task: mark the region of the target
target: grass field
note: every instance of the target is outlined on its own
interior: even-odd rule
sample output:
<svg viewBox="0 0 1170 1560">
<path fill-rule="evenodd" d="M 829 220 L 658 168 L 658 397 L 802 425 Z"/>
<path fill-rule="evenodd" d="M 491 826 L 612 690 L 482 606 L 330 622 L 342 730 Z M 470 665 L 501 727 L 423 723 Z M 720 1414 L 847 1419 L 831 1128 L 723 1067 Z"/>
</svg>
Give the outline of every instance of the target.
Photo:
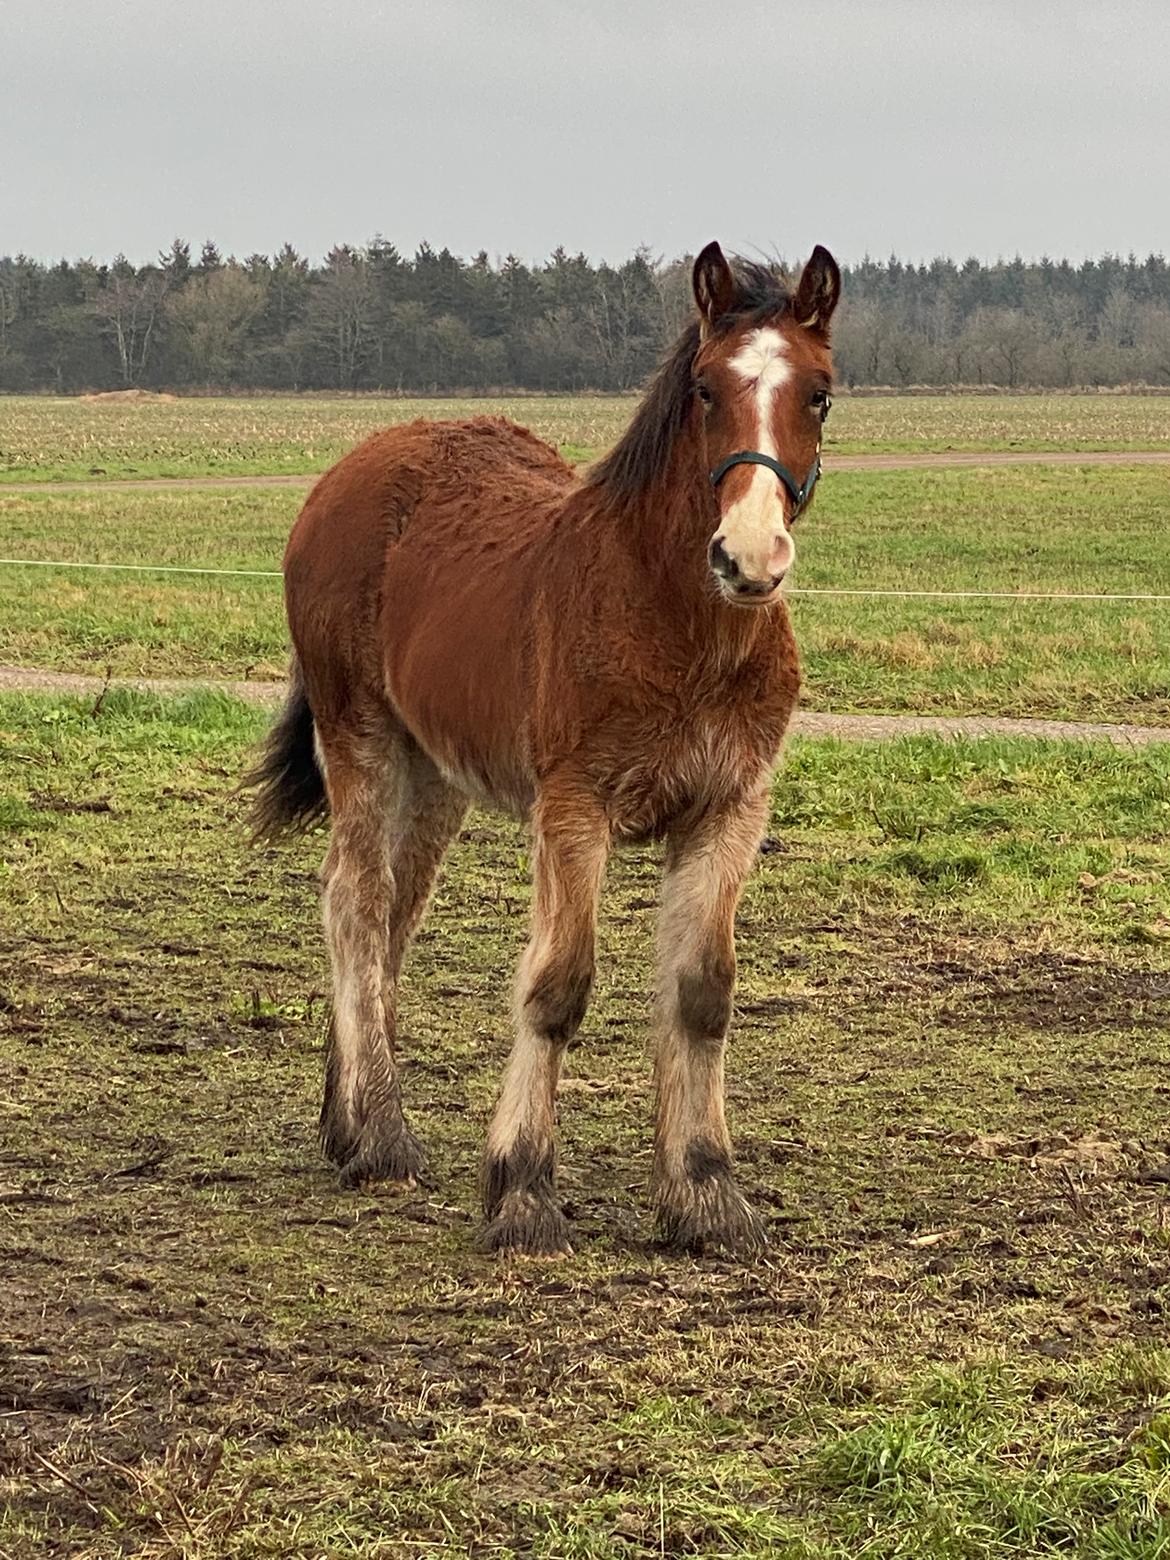
<svg viewBox="0 0 1170 1560">
<path fill-rule="evenodd" d="M 471 816 L 409 966 L 402 1013 L 409 1111 L 428 1151 L 435 1184 L 408 1196 L 340 1195 L 313 1142 L 328 982 L 315 902 L 323 835 L 273 850 L 246 847 L 233 788 L 266 716 L 212 693 L 165 700 L 113 690 L 95 699 L 0 696 L 0 1318 L 0 1560 L 316 1560 L 320 1557 L 631 1560 L 678 1555 L 825 1560 L 1166 1560 L 1170 1555 L 1170 1057 L 1170 751 L 1005 741 L 794 742 L 775 787 L 770 837 L 740 911 L 740 982 L 729 1069 L 729 1108 L 745 1186 L 771 1226 L 771 1253 L 758 1265 L 670 1258 L 653 1245 L 645 1202 L 652 1108 L 645 1038 L 657 853 L 619 856 L 604 895 L 598 990 L 562 1090 L 563 1188 L 579 1246 L 569 1263 L 500 1263 L 476 1253 L 475 1160 L 508 1043 L 508 985 L 529 908 L 527 841 L 519 827 Z M 796 588 L 1170 592 L 1166 472 L 1093 466 L 829 474 L 800 533 Z M 1170 724 L 1170 615 L 1165 604 L 942 602 L 793 596 L 810 708 L 1053 715 Z M 287 658 L 278 580 L 23 569 L 3 571 L 0 661 L 94 672 L 275 677 Z M 391 417 L 466 411 L 466 403 L 267 401 L 113 404 L 0 399 L 0 481 L 316 470 Z M 0 556 L 275 570 L 301 495 L 292 489 L 5 494 L 0 486 Z M 1157 447 L 1170 437 L 1170 398 L 842 399 L 830 423 L 837 450 Z M 528 400 L 504 407 L 580 458 L 613 441 L 631 402 Z"/>
<path fill-rule="evenodd" d="M 371 399 L 326 400 L 297 398 L 201 399 L 124 404 L 48 398 L 0 397 L 0 481 L 90 480 L 111 477 L 308 473 L 323 470 L 354 444 L 381 426 L 422 416 L 445 418 L 495 412 L 527 424 L 573 459 L 591 458 L 610 446 L 626 425 L 635 403 L 631 397 L 557 397 L 467 401 Z M 1151 449 L 1170 443 L 1170 396 L 838 397 L 825 433 L 827 452 Z"/>
<path fill-rule="evenodd" d="M 254 853 L 243 845 L 231 788 L 264 716 L 215 695 L 167 701 L 113 692 L 104 700 L 0 699 L 0 1055 L 6 1078 L 0 1157 L 0 1553 L 17 1560 L 108 1557 L 529 1556 L 606 1560 L 668 1555 L 995 1560 L 1038 1556 L 1149 1560 L 1170 1552 L 1170 1151 L 1166 1039 L 1170 1010 L 1170 754 L 1019 742 L 796 743 L 775 790 L 771 836 L 741 910 L 741 978 L 728 1081 L 742 1176 L 771 1225 L 772 1252 L 758 1267 L 667 1258 L 650 1243 L 645 1201 L 651 1107 L 645 1039 L 655 852 L 620 856 L 604 895 L 599 988 L 562 1092 L 563 1182 L 580 1242 L 570 1263 L 501 1265 L 475 1252 L 474 1160 L 507 1043 L 507 973 L 521 943 L 529 890 L 521 831 L 475 815 L 455 849 L 403 992 L 408 1103 L 435 1170 L 435 1187 L 401 1199 L 338 1194 L 313 1145 L 325 980 L 313 885 L 322 839 Z"/>
<path fill-rule="evenodd" d="M 828 474 L 799 536 L 795 588 L 1081 591 L 1170 594 L 1169 476 L 1159 468 L 1105 468 L 1087 466 Z M 792 608 L 806 668 L 806 706 L 816 709 L 990 713 L 1170 723 L 1170 603 L 945 602 L 792 596 Z M 0 661 L 100 673 L 272 677 L 285 670 L 286 638 L 278 580 L 5 569 L 6 609 L 0 620 Z M 0 525 L 9 556 L 275 570 L 301 498 L 295 491 L 268 489 L 0 494 Z"/>
</svg>

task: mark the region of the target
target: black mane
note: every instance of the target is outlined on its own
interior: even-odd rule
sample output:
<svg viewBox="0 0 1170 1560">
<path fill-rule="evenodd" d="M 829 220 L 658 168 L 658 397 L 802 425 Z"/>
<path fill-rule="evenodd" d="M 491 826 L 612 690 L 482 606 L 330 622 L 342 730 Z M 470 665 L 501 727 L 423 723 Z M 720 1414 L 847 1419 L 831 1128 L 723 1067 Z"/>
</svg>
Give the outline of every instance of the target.
<svg viewBox="0 0 1170 1560">
<path fill-rule="evenodd" d="M 602 488 L 613 498 L 625 499 L 654 485 L 666 476 L 676 440 L 685 424 L 692 397 L 691 367 L 700 345 L 699 321 L 693 319 L 684 329 L 649 386 L 627 430 L 608 455 L 593 467 L 586 480 L 589 487 Z M 714 323 L 716 335 L 745 324 L 761 324 L 785 313 L 792 299 L 783 273 L 772 267 L 737 257 L 731 263 L 736 285 L 734 308 Z"/>
</svg>

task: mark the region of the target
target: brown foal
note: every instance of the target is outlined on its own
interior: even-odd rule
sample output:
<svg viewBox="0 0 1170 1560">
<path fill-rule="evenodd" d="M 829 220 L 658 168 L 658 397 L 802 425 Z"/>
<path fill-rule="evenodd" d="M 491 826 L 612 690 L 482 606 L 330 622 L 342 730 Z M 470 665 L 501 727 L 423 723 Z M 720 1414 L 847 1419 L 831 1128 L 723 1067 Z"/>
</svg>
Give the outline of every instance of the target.
<svg viewBox="0 0 1170 1560">
<path fill-rule="evenodd" d="M 733 1002 L 735 908 L 766 823 L 770 775 L 798 693 L 798 658 L 780 585 L 793 560 L 792 521 L 812 495 L 831 380 L 829 324 L 841 287 L 836 262 L 818 246 L 791 293 L 768 268 L 726 258 L 714 243 L 694 263 L 696 311 L 615 449 L 582 479 L 530 432 L 497 418 L 400 426 L 372 436 L 318 481 L 294 526 L 283 565 L 294 656 L 290 697 L 253 776 L 257 832 L 268 837 L 331 813 L 332 837 L 322 876 L 325 926 L 335 985 L 320 1136 L 345 1185 L 413 1181 L 421 1170 L 421 1149 L 404 1119 L 395 1050 L 396 991 L 404 955 L 425 909 L 441 859 L 472 801 L 530 819 L 534 836 L 532 928 L 515 987 L 515 1038 L 485 1149 L 482 1186 L 489 1247 L 539 1253 L 568 1250 L 568 1226 L 554 1194 L 556 1095 L 564 1050 L 583 1019 L 593 980 L 595 915 L 606 858 L 614 843 L 666 839 L 658 951 L 654 1200 L 663 1238 L 687 1249 L 757 1245 L 762 1227 L 736 1186 L 723 1107 L 724 1045 Z"/>
</svg>

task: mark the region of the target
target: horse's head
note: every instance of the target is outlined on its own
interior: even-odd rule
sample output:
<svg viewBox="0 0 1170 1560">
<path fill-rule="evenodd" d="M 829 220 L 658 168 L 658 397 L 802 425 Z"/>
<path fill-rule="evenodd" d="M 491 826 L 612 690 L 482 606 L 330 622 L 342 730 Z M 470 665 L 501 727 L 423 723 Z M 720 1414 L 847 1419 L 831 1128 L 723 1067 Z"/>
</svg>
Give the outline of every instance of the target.
<svg viewBox="0 0 1170 1560">
<path fill-rule="evenodd" d="M 709 544 L 709 561 L 725 599 L 739 606 L 764 605 L 775 599 L 795 556 L 790 527 L 810 498 L 818 475 L 822 426 L 828 411 L 831 382 L 829 323 L 839 298 L 841 274 L 831 254 L 817 245 L 791 298 L 779 290 L 763 268 L 732 269 L 717 243 L 711 243 L 698 255 L 693 272 L 694 294 L 700 317 L 700 347 L 693 361 L 694 416 L 719 510 L 719 522 Z"/>
</svg>

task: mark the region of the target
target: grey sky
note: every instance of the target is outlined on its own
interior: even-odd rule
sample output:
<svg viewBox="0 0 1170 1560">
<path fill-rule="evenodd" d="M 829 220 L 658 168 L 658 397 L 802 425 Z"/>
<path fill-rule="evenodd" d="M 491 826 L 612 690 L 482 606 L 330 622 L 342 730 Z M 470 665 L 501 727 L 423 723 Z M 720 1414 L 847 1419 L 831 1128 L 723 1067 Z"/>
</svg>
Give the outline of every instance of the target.
<svg viewBox="0 0 1170 1560">
<path fill-rule="evenodd" d="M 379 232 L 409 253 L 425 237 L 436 247 L 543 258 L 558 242 L 596 258 L 623 259 L 639 242 L 671 257 L 717 237 L 730 247 L 796 256 L 821 240 L 847 261 L 894 251 L 909 258 L 1165 251 L 1170 245 L 1170 16 L 1167 0 L 844 0 L 705 3 L 682 0 L 82 0 L 0 0 L 0 252 L 149 259 L 176 234 L 242 255 L 290 241 L 316 259 L 335 241 L 363 242 Z"/>
</svg>

